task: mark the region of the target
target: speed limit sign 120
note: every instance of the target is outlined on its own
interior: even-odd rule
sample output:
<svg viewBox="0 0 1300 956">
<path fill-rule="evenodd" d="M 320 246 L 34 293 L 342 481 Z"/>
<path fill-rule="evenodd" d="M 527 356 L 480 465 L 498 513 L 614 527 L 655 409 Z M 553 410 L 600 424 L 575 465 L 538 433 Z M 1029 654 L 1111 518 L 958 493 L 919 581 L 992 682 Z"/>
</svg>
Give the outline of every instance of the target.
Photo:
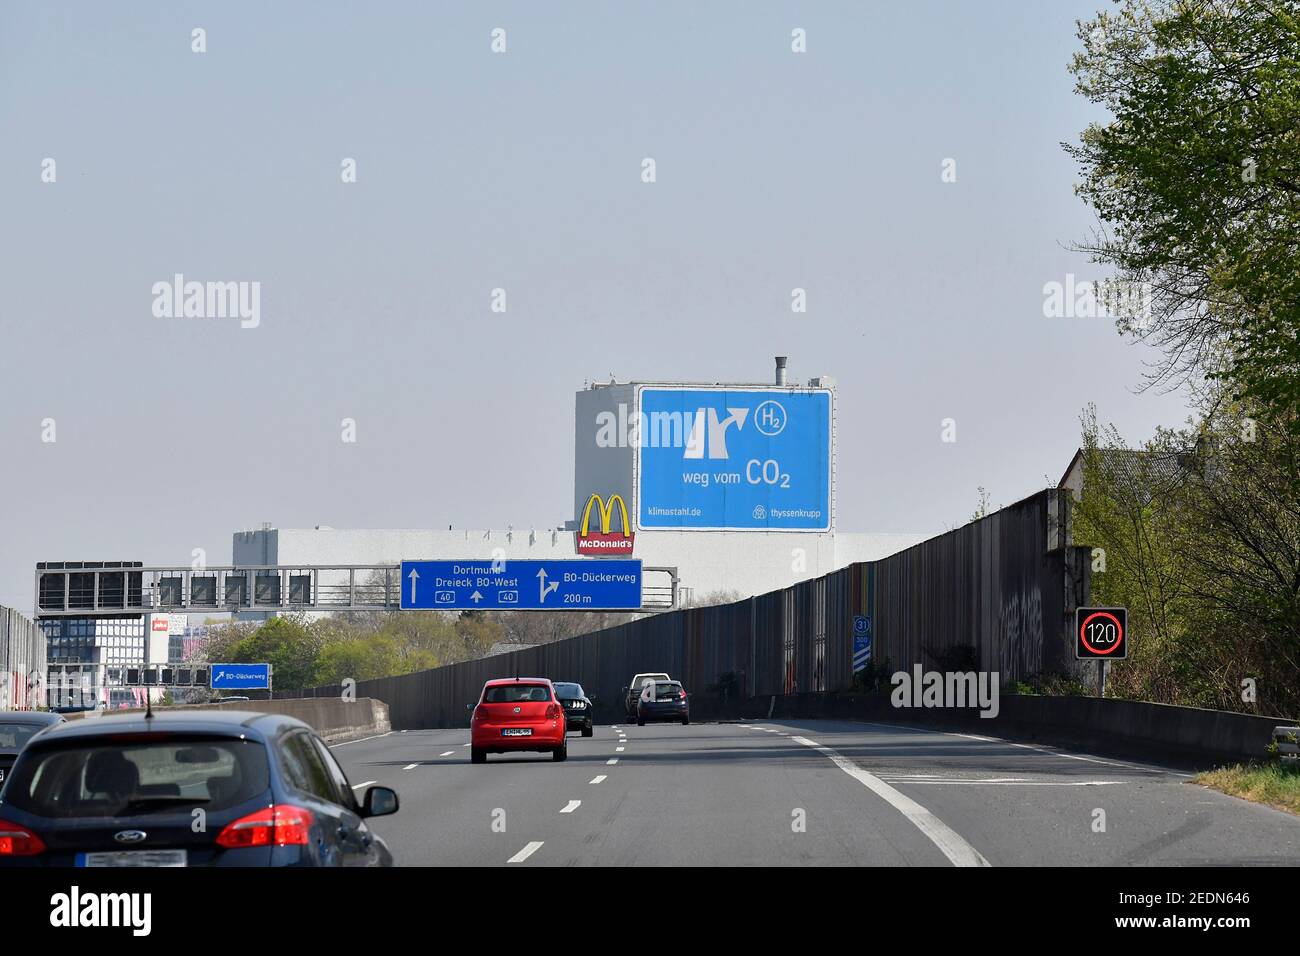
<svg viewBox="0 0 1300 956">
<path fill-rule="evenodd" d="M 1119 660 L 1127 657 L 1127 608 L 1103 607 L 1081 607 L 1076 610 L 1075 632 L 1076 642 L 1076 658 L 1081 659 Z"/>
</svg>

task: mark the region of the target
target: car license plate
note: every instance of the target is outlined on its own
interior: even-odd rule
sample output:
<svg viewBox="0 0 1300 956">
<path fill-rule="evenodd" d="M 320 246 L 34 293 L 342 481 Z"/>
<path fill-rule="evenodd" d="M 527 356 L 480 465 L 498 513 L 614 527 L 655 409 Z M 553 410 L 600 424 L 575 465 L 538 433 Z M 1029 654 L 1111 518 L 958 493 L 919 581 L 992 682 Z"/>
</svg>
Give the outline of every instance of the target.
<svg viewBox="0 0 1300 956">
<path fill-rule="evenodd" d="M 532 728 L 505 728 L 501 731 L 503 736 L 532 736 Z"/>
<path fill-rule="evenodd" d="M 188 863 L 186 850 L 154 850 L 91 852 L 77 854 L 75 864 L 79 867 L 185 867 Z"/>
</svg>

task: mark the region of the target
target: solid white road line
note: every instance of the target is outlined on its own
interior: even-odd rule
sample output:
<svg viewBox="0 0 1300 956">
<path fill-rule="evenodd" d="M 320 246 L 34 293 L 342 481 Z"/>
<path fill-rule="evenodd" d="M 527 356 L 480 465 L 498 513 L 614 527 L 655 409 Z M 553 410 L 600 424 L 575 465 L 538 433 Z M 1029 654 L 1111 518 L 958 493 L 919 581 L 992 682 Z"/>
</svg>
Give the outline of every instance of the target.
<svg viewBox="0 0 1300 956">
<path fill-rule="evenodd" d="M 384 734 L 375 735 L 357 739 L 335 743 L 330 745 L 331 748 L 374 739 L 378 739 L 389 735 L 393 732 L 391 731 Z"/>
<path fill-rule="evenodd" d="M 794 741 L 814 749 L 826 756 L 843 771 L 875 793 L 904 815 L 956 866 L 989 866 L 988 861 L 971 845 L 927 809 L 832 749 L 800 736 L 794 736 Z"/>
<path fill-rule="evenodd" d="M 993 785 L 1023 787 L 1060 787 L 1116 785 L 1123 782 L 1107 780 L 1059 782 L 1049 781 L 1034 782 L 1011 780 L 918 780 L 914 779 L 904 780 L 894 780 L 901 784 L 934 785 Z"/>
<path fill-rule="evenodd" d="M 378 782 L 374 780 L 370 780 L 359 784 L 353 785 L 351 789 L 358 789 L 369 786 Z"/>
<path fill-rule="evenodd" d="M 570 800 L 566 806 L 559 811 L 560 813 L 565 814 L 574 812 L 581 804 L 581 800 Z"/>
<path fill-rule="evenodd" d="M 619 761 L 618 757 L 607 760 L 607 765 L 611 766 L 616 765 Z"/>
<path fill-rule="evenodd" d="M 607 779 L 606 775 L 602 774 L 595 777 L 588 783 L 592 785 L 598 784 Z"/>
<path fill-rule="evenodd" d="M 527 845 L 508 860 L 507 863 L 522 863 L 537 851 L 544 843 L 544 841 L 535 841 L 527 843 Z"/>
<path fill-rule="evenodd" d="M 454 750 L 450 750 L 440 754 L 440 757 L 446 757 L 454 754 L 455 752 Z"/>
<path fill-rule="evenodd" d="M 402 768 L 404 770 L 410 770 L 415 768 L 420 764 L 416 763 L 411 763 Z"/>
</svg>

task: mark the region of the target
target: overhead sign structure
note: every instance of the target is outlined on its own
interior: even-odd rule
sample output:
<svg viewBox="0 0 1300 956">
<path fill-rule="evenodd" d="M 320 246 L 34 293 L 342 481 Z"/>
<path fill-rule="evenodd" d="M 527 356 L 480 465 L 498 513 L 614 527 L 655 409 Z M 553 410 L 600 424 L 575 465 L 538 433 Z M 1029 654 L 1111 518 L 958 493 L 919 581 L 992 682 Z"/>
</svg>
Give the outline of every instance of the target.
<svg viewBox="0 0 1300 956">
<path fill-rule="evenodd" d="M 751 387 L 644 386 L 638 386 L 637 489 L 637 525 L 639 530 L 713 530 L 828 531 L 831 527 L 832 477 L 832 391 L 824 388 L 792 389 Z"/>
<path fill-rule="evenodd" d="M 855 615 L 853 621 L 853 655 L 852 668 L 855 673 L 865 670 L 871 660 L 872 652 L 872 640 L 871 621 L 870 617 L 863 615 Z"/>
<path fill-rule="evenodd" d="M 579 532 L 575 532 L 575 550 L 580 554 L 598 556 L 626 556 L 632 554 L 634 547 L 634 535 L 627 508 L 621 495 L 613 493 L 607 501 L 599 494 L 593 493 L 589 498 L 584 509 Z M 611 532 L 611 525 L 615 504 L 618 508 L 621 521 L 620 532 Z M 596 532 L 590 529 L 590 522 L 594 506 L 598 523 Z"/>
<path fill-rule="evenodd" d="M 642 604 L 642 561 L 631 559 L 576 559 L 492 561 L 491 559 L 455 561 L 403 561 L 401 565 L 402 590 L 400 608 L 406 610 L 637 610 Z"/>
<path fill-rule="evenodd" d="M 1081 607 L 1076 609 L 1076 659 L 1118 660 L 1127 658 L 1127 609 L 1112 607 Z"/>
<path fill-rule="evenodd" d="M 210 687 L 214 689 L 267 689 L 270 685 L 271 668 L 269 663 L 214 663 L 210 665 L 211 678 Z"/>
</svg>

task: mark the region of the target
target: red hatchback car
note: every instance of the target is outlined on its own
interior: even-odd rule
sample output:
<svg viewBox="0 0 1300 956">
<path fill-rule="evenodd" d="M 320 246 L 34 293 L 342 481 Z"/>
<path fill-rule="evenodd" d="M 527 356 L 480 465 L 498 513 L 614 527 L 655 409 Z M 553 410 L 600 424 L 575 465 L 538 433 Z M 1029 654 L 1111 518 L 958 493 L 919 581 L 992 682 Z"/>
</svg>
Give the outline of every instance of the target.
<svg viewBox="0 0 1300 956">
<path fill-rule="evenodd" d="M 471 723 L 471 763 L 485 763 L 488 754 L 521 751 L 550 752 L 556 762 L 567 759 L 566 721 L 563 707 L 557 698 L 552 681 L 542 678 L 493 679 L 485 683 L 479 702 L 474 708 Z"/>
</svg>

